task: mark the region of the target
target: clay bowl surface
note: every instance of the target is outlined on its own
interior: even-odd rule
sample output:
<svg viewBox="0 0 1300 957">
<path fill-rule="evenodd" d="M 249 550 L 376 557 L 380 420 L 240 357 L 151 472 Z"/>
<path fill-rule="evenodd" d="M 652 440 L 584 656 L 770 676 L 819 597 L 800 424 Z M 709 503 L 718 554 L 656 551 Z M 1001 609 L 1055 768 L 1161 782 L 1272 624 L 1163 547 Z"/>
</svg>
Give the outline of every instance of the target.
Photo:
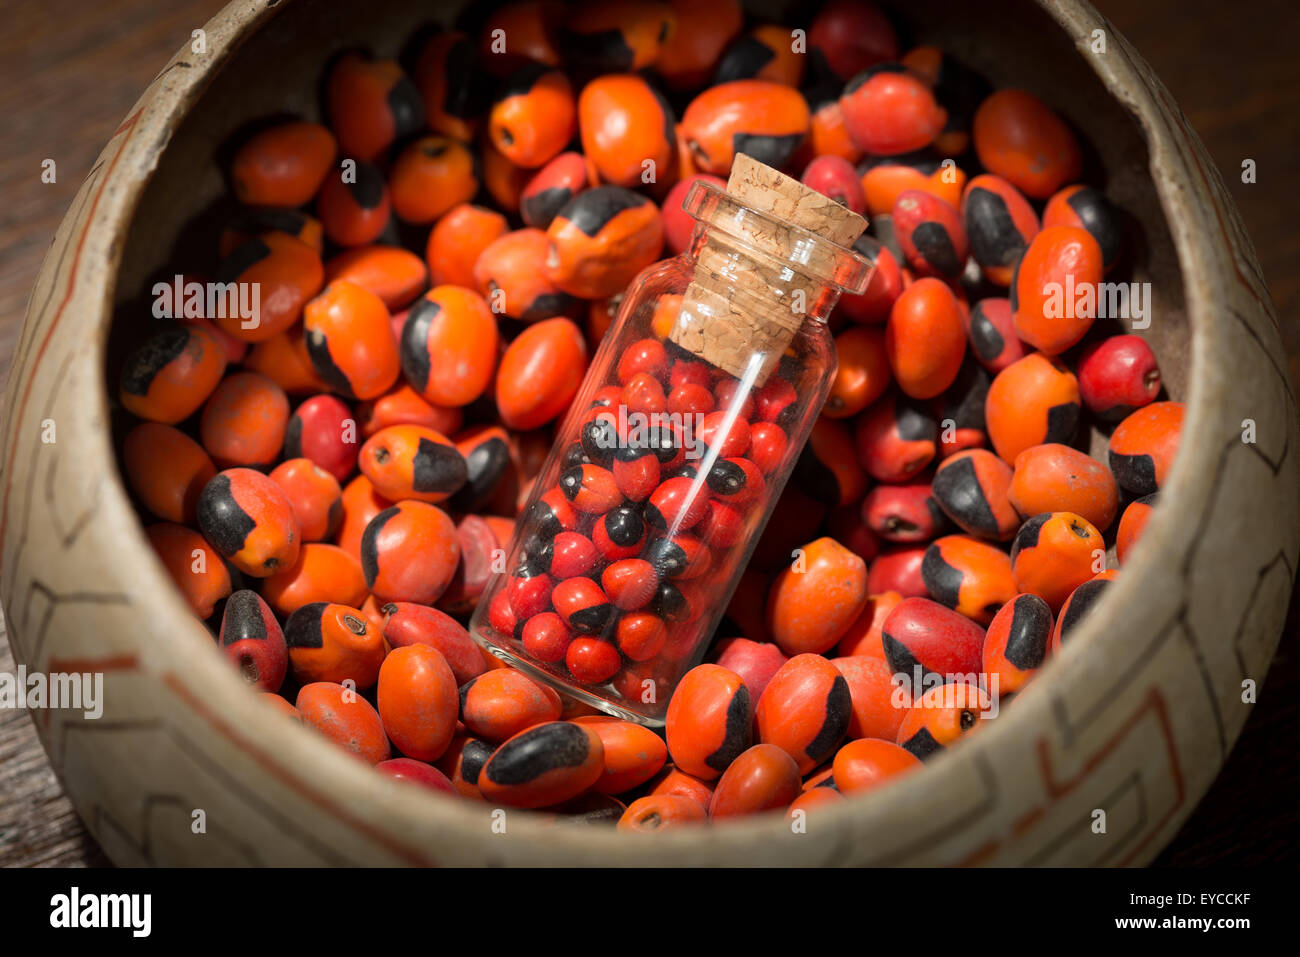
<svg viewBox="0 0 1300 957">
<path fill-rule="evenodd" d="M 1241 683 L 1261 682 L 1279 637 L 1300 545 L 1295 410 L 1287 387 L 1273 308 L 1240 220 L 1198 138 L 1147 65 L 1092 8 L 1072 1 L 929 4 L 914 39 L 941 44 L 1000 85 L 1033 89 L 1066 115 L 1091 145 L 1090 174 L 1130 216 L 1134 280 L 1153 282 L 1151 339 L 1173 396 L 1189 403 L 1182 450 L 1143 540 L 1119 580 L 1060 656 L 1004 715 L 909 780 L 833 809 L 800 835 L 778 817 L 638 840 L 603 829 L 554 826 L 512 811 L 500 835 L 486 807 L 444 800 L 370 772 L 317 736 L 267 708 L 220 658 L 150 552 L 116 467 L 108 392 L 120 353 L 148 314 L 141 306 L 152 279 L 180 268 L 210 270 L 214 232 L 200 230 L 221 214 L 222 164 L 233 136 L 264 116 L 288 113 L 317 117 L 317 80 L 330 53 L 358 43 L 396 55 L 420 21 L 408 3 L 236 0 L 206 26 L 206 53 L 183 49 L 157 77 L 111 139 L 55 237 L 33 292 L 4 408 L 0 589 L 16 657 L 30 669 L 105 673 L 105 717 L 46 711 L 36 716 L 43 742 L 80 814 L 113 859 L 122 864 L 932 864 L 936 863 L 1133 864 L 1149 861 L 1171 837 L 1216 775 L 1248 714 Z M 1087 826 L 1098 807 L 1107 811 L 1106 834 Z M 205 810 L 207 833 L 191 832 L 192 811 Z M 57 442 L 41 441 L 49 419 L 57 423 Z M 1255 422 L 1256 442 L 1241 441 L 1246 419 Z"/>
</svg>

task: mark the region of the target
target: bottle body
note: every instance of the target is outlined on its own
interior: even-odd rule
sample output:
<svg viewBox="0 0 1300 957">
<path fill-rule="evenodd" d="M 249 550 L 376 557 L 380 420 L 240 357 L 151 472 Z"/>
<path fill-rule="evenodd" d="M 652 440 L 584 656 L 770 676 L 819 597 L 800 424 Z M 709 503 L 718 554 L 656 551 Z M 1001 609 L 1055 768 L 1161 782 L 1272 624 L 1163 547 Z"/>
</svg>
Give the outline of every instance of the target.
<svg viewBox="0 0 1300 957">
<path fill-rule="evenodd" d="M 684 255 L 650 267 L 634 281 L 584 380 L 519 520 L 502 572 L 488 585 L 471 624 L 471 634 L 491 652 L 600 710 L 652 726 L 662 724 L 669 698 L 680 677 L 703 658 L 729 600 L 826 398 L 835 370 L 834 346 L 824 319 L 838 296 L 840 286 L 772 258 L 726 224 L 701 218 L 693 244 Z M 780 308 L 776 319 L 790 328 L 775 338 L 744 339 L 714 362 L 710 300 L 744 313 L 749 293 L 726 276 L 731 266 L 751 277 L 758 259 L 768 280 L 751 310 Z M 696 211 L 707 213 L 708 197 L 693 195 Z M 865 283 L 866 269 L 842 285 Z M 690 325 L 704 323 L 705 345 Z"/>
</svg>

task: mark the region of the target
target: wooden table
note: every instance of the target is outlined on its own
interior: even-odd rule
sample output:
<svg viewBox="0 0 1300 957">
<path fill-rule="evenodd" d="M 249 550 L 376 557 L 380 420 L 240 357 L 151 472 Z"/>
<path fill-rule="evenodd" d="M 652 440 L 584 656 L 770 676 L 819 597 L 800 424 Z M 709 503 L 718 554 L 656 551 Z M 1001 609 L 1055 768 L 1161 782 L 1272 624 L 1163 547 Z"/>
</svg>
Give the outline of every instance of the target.
<svg viewBox="0 0 1300 957">
<path fill-rule="evenodd" d="M 0 137 L 0 196 L 0 378 L 6 376 L 30 288 L 52 234 L 103 144 L 157 70 L 222 4 L 221 0 L 123 0 L 92 6 L 81 0 L 10 0 L 0 41 Z M 1288 45 L 1300 29 L 1300 8 L 1286 0 L 1260 0 L 1245 6 L 1198 0 L 1160 0 L 1140 5 L 1128 0 L 1098 0 L 1098 5 L 1151 62 L 1205 140 L 1246 219 L 1283 321 L 1293 380 L 1300 383 L 1300 272 L 1300 209 L 1294 194 L 1300 163 L 1292 133 L 1300 103 L 1300 65 Z M 1300 724 L 1300 675 L 1295 636 L 1300 624 L 1300 601 L 1293 600 L 1287 632 L 1253 714 L 1218 782 L 1159 861 L 1177 865 L 1212 863 L 1239 866 L 1298 859 L 1300 768 L 1293 751 Z M 25 713 L 0 710 L 0 865 L 103 865 L 109 862 L 80 823 L 53 774 Z M 1241 184 L 1239 171 L 1244 158 L 1257 160 L 1258 184 Z M 0 623 L 0 671 L 13 673 L 15 667 Z M 42 183 L 42 161 L 56 160 L 56 182 Z"/>
</svg>

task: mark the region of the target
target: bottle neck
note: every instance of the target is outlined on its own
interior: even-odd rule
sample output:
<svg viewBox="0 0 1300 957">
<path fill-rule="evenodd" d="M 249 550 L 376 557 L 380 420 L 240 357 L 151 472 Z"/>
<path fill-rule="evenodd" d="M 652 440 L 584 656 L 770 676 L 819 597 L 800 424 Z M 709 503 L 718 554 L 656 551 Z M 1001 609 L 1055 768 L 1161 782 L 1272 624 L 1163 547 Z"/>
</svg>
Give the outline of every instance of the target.
<svg viewBox="0 0 1300 957">
<path fill-rule="evenodd" d="M 752 313 L 765 315 L 773 321 L 798 328 L 806 321 L 826 323 L 842 291 L 840 286 L 743 238 L 701 224 L 697 229 L 689 251 L 694 260 L 696 281 L 727 290 Z"/>
<path fill-rule="evenodd" d="M 742 380 L 761 386 L 776 367 L 795 335 L 807 324 L 823 326 L 840 293 L 839 287 L 806 274 L 734 235 L 702 227 L 693 242 L 694 270 L 671 339 L 677 344 Z"/>
</svg>

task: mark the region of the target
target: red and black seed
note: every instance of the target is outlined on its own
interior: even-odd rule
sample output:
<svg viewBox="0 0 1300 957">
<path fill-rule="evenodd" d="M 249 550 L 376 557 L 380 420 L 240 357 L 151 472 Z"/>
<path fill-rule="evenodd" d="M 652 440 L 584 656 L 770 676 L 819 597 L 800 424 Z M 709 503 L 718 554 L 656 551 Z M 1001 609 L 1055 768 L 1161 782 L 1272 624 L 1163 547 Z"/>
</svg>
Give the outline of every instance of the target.
<svg viewBox="0 0 1300 957">
<path fill-rule="evenodd" d="M 1109 579 L 1099 578 L 1082 583 L 1072 592 L 1060 612 L 1053 639 L 1053 646 L 1058 649 L 1069 635 L 1087 615 L 1111 583 Z"/>
<path fill-rule="evenodd" d="M 929 756 L 946 749 L 935 740 L 929 729 L 922 727 L 913 735 L 901 743 L 902 747 L 921 760 L 926 760 Z"/>
<path fill-rule="evenodd" d="M 564 721 L 553 721 L 534 726 L 510 738 L 495 751 L 483 767 L 477 779 L 478 786 L 489 801 L 527 808 L 552 805 L 576 796 L 595 783 L 604 769 L 604 750 L 599 737 L 590 728 Z"/>
<path fill-rule="evenodd" d="M 329 349 L 329 339 L 324 333 L 317 331 L 308 331 L 303 340 L 312 366 L 319 378 L 335 391 L 350 399 L 356 399 L 352 384 L 347 375 L 336 363 Z"/>
<path fill-rule="evenodd" d="M 776 52 L 759 37 L 751 33 L 740 38 L 731 45 L 719 61 L 713 77 L 714 85 L 756 77 L 763 68 L 775 58 Z"/>
<path fill-rule="evenodd" d="M 670 579 L 683 577 L 703 560 L 706 547 L 697 537 L 682 534 L 671 538 L 662 538 L 652 541 L 645 549 L 642 557 L 652 565 L 660 579 Z"/>
<path fill-rule="evenodd" d="M 1149 495 L 1158 491 L 1158 485 L 1155 462 L 1150 454 L 1123 454 L 1110 450 L 1108 454 L 1109 466 L 1118 484 L 1124 489 L 1137 496 Z"/>
<path fill-rule="evenodd" d="M 422 296 L 409 310 L 401 331 L 400 360 L 404 375 L 413 388 L 423 392 L 427 389 L 432 369 L 433 360 L 430 354 L 428 341 L 430 328 L 442 309 L 441 303 Z"/>
<path fill-rule="evenodd" d="M 583 424 L 579 438 L 580 447 L 590 463 L 609 468 L 614 458 L 615 451 L 619 449 L 619 438 L 616 424 L 604 413 Z"/>
<path fill-rule="evenodd" d="M 454 493 L 464 485 L 468 477 L 468 473 L 465 459 L 455 446 L 421 437 L 418 442 L 417 452 L 412 460 L 413 486 L 415 491 L 423 493 Z"/>
<path fill-rule="evenodd" d="M 310 246 L 319 247 L 320 242 L 318 221 L 298 210 L 268 207 L 246 207 L 240 209 L 228 223 L 221 233 L 219 244 L 221 250 L 232 251 L 249 240 L 267 232 L 282 232 Z"/>
<path fill-rule="evenodd" d="M 459 449 L 465 462 L 466 474 L 465 482 L 447 502 L 454 509 L 465 512 L 474 512 L 488 500 L 496 490 L 512 465 L 511 454 L 505 431 L 494 427 L 483 430 L 472 439 L 461 443 Z"/>
<path fill-rule="evenodd" d="M 1034 548 L 1038 543 L 1038 539 L 1042 528 L 1052 517 L 1052 513 L 1046 512 L 1034 516 L 1025 521 L 1015 536 L 1010 549 L 1010 557 L 1013 564 L 1020 551 L 1027 548 Z"/>
<path fill-rule="evenodd" d="M 647 499 L 661 481 L 661 466 L 658 456 L 653 450 L 625 447 L 618 450 L 612 463 L 612 472 L 616 484 L 626 499 L 639 502 Z"/>
<path fill-rule="evenodd" d="M 324 644 L 322 625 L 323 614 L 329 603 L 325 602 L 314 602 L 302 606 L 291 613 L 284 626 L 284 634 L 287 646 L 291 648 L 322 648 Z"/>
<path fill-rule="evenodd" d="M 466 741 L 461 751 L 459 765 L 461 778 L 468 784 L 477 786 L 480 773 L 497 749 L 491 744 L 478 738 L 472 738 Z"/>
<path fill-rule="evenodd" d="M 562 531 L 573 530 L 579 526 L 577 512 L 558 490 L 552 489 L 532 505 L 527 523 L 542 537 L 549 538 Z"/>
<path fill-rule="evenodd" d="M 607 185 L 585 191 L 575 197 L 561 209 L 555 218 L 566 220 L 589 237 L 595 237 L 620 213 L 641 207 L 651 202 L 648 198 L 625 188 Z"/>
<path fill-rule="evenodd" d="M 243 548 L 248 535 L 256 528 L 256 521 L 240 506 L 233 493 L 230 476 L 225 473 L 218 473 L 205 485 L 197 504 L 197 520 L 204 537 L 224 556 L 234 555 Z"/>
<path fill-rule="evenodd" d="M 692 610 L 688 599 L 678 586 L 671 581 L 663 580 L 659 584 L 649 607 L 656 614 L 667 621 L 680 621 L 689 616 Z"/>
<path fill-rule="evenodd" d="M 803 751 L 814 764 L 819 764 L 833 753 L 834 749 L 847 733 L 852 713 L 851 695 L 847 681 L 843 675 L 837 675 L 827 693 L 824 708 L 825 719 L 817 734 Z"/>
<path fill-rule="evenodd" d="M 379 573 L 378 537 L 387 523 L 401 512 L 400 506 L 394 505 L 383 510 L 374 516 L 366 526 L 361 537 L 359 552 L 360 562 L 367 587 L 373 587 Z"/>
<path fill-rule="evenodd" d="M 1063 190 L 1050 200 L 1044 212 L 1044 226 L 1068 225 L 1082 227 L 1096 239 L 1101 250 L 1104 268 L 1109 270 L 1117 260 L 1122 246 L 1122 234 L 1116 210 L 1101 190 L 1090 186 L 1072 186 Z"/>
<path fill-rule="evenodd" d="M 943 394 L 938 416 L 939 421 L 951 420 L 957 433 L 951 443 L 945 443 L 945 447 L 951 450 L 983 446 L 985 433 L 985 404 L 992 379 L 987 370 L 968 356 L 960 367 L 957 377 L 952 384 Z"/>
<path fill-rule="evenodd" d="M 1038 230 L 1038 219 L 1029 203 L 1012 184 L 995 175 L 978 176 L 967 188 L 963 201 L 964 223 L 973 256 L 981 267 L 1009 270 L 1024 252 Z M 1009 278 L 1009 271 L 1003 275 Z"/>
<path fill-rule="evenodd" d="M 1009 299 L 999 297 L 980 300 L 971 308 L 968 338 L 975 356 L 984 367 L 997 371 L 1024 355 L 1025 349 L 1015 334 L 1013 313 Z"/>
<path fill-rule="evenodd" d="M 1039 668 L 1045 659 L 1052 635 L 1053 625 L 1050 608 L 1044 600 L 1037 595 L 1026 593 L 1017 596 L 1012 602 L 1013 607 L 1012 618 L 1008 631 L 1003 656 L 1010 663 L 1023 672 Z"/>
<path fill-rule="evenodd" d="M 564 471 L 586 464 L 593 464 L 591 458 L 587 455 L 580 442 L 575 441 L 567 447 L 561 457 L 561 467 Z"/>
<path fill-rule="evenodd" d="M 225 604 L 219 636 L 219 644 L 226 646 L 245 640 L 265 640 L 269 634 L 280 634 L 281 630 L 271 610 L 254 591 L 242 589 L 230 595 Z"/>
<path fill-rule="evenodd" d="M 718 772 L 724 772 L 740 754 L 747 750 L 752 739 L 752 719 L 751 698 L 747 686 L 740 684 L 728 704 L 723 742 L 715 751 L 705 758 L 705 765 Z"/>
<path fill-rule="evenodd" d="M 745 469 L 734 461 L 727 459 L 718 459 L 711 468 L 705 480 L 711 491 L 724 496 L 732 496 L 740 493 L 745 489 L 747 482 L 747 474 Z"/>
<path fill-rule="evenodd" d="M 931 486 L 933 496 L 943 511 L 967 532 L 984 537 L 999 539 L 1009 536 L 1011 530 L 1000 523 L 991 497 L 992 491 L 986 487 L 977 468 L 976 458 L 964 456 L 945 464 L 934 476 Z"/>
<path fill-rule="evenodd" d="M 645 536 L 645 525 L 643 517 L 637 509 L 630 506 L 623 506 L 610 511 L 601 519 L 605 532 L 611 542 L 621 547 L 631 547 L 640 545 Z"/>
<path fill-rule="evenodd" d="M 956 607 L 960 599 L 960 593 L 964 580 L 962 571 L 947 562 L 942 553 L 942 549 L 931 543 L 923 555 L 921 571 L 922 579 L 930 595 L 934 600 L 951 609 Z M 911 655 L 909 651 L 900 644 L 896 650 L 901 660 L 903 654 Z M 887 651 L 892 638 L 884 636 Z"/>
<path fill-rule="evenodd" d="M 531 180 L 521 195 L 520 204 L 521 217 L 527 226 L 545 230 L 567 203 L 587 186 L 587 170 L 584 158 L 579 153 L 566 153 L 554 159 Z"/>
<path fill-rule="evenodd" d="M 148 394 L 150 384 L 161 370 L 181 356 L 189 342 L 190 334 L 186 327 L 178 325 L 163 330 L 152 336 L 131 354 L 124 365 L 121 378 L 121 388 L 126 393 L 143 396 Z"/>
<path fill-rule="evenodd" d="M 271 255 L 271 248 L 259 236 L 247 240 L 234 249 L 219 265 L 216 274 L 216 282 L 225 284 L 237 282 L 242 274 L 255 264 Z"/>
</svg>

